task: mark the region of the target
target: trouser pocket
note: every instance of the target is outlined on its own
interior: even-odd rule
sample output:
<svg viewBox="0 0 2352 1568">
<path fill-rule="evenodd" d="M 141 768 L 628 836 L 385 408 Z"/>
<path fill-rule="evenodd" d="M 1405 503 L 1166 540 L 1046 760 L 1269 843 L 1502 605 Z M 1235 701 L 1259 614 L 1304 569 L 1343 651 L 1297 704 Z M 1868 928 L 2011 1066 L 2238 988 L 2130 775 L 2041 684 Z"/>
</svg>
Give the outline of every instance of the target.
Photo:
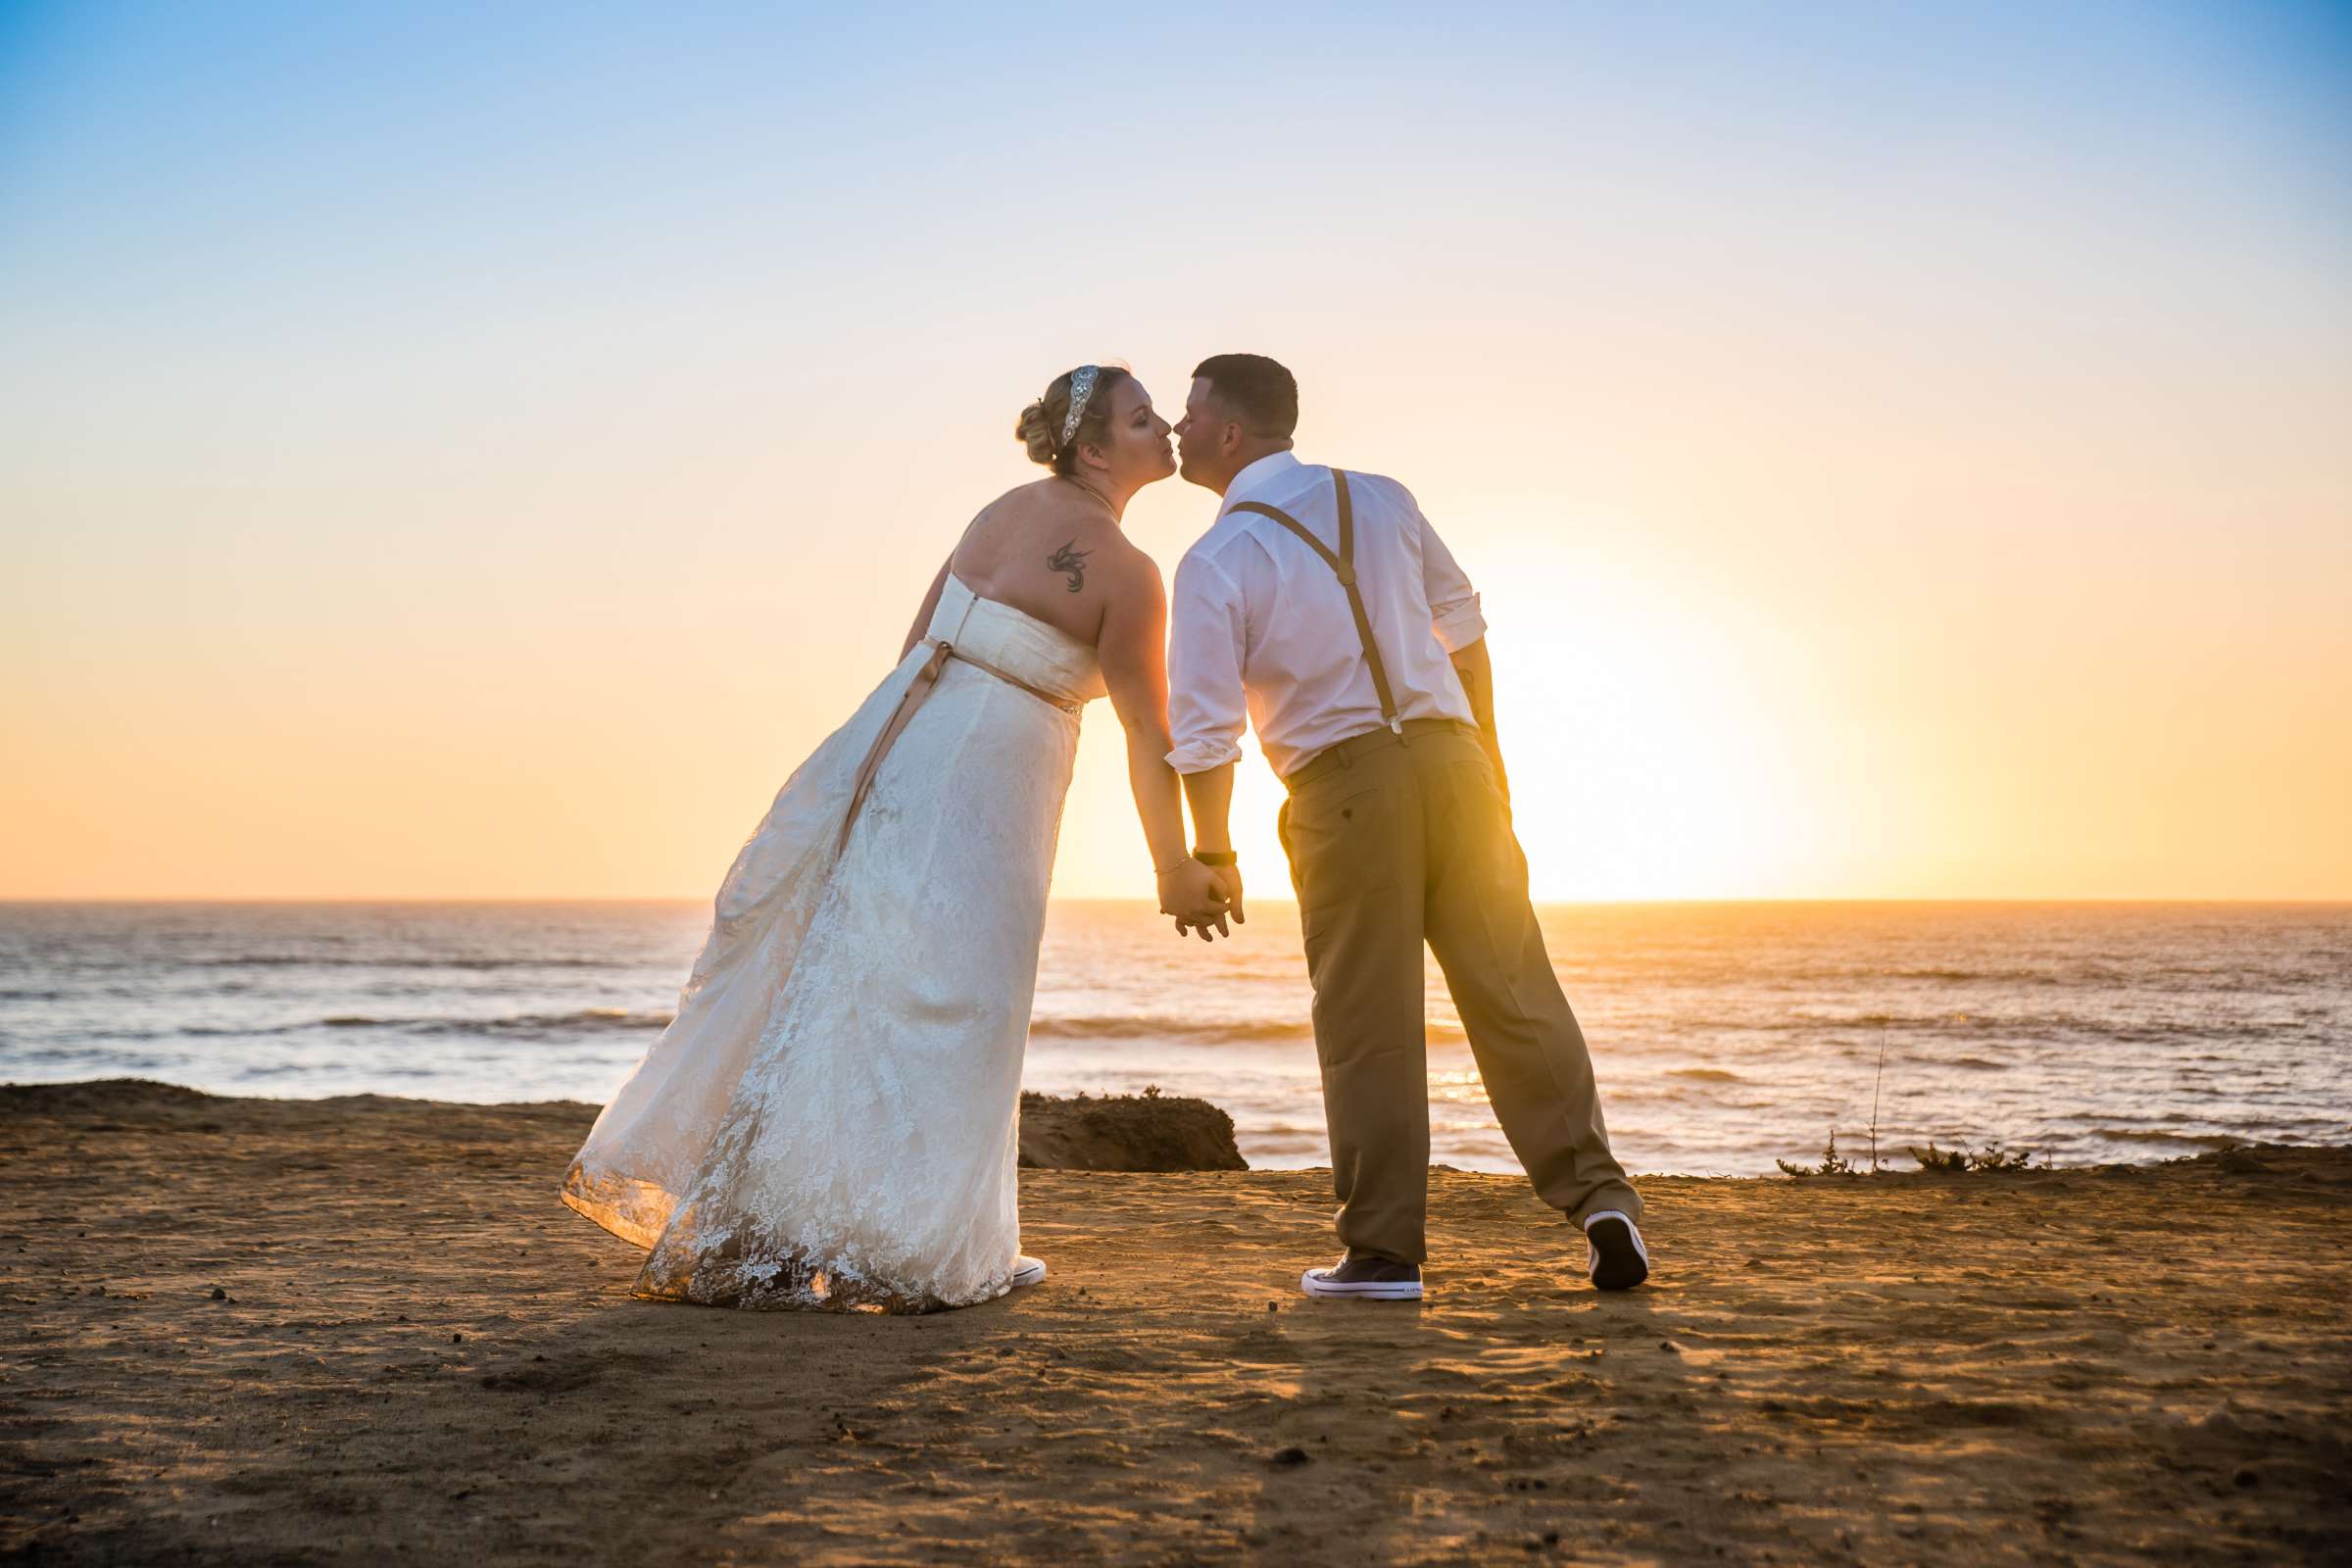
<svg viewBox="0 0 2352 1568">
<path fill-rule="evenodd" d="M 1311 943 L 1332 916 L 1372 893 L 1396 886 L 1406 847 L 1401 843 L 1397 791 L 1388 782 L 1351 777 L 1351 769 L 1317 781 L 1286 803 L 1281 828 L 1298 903 L 1303 933 Z"/>
</svg>

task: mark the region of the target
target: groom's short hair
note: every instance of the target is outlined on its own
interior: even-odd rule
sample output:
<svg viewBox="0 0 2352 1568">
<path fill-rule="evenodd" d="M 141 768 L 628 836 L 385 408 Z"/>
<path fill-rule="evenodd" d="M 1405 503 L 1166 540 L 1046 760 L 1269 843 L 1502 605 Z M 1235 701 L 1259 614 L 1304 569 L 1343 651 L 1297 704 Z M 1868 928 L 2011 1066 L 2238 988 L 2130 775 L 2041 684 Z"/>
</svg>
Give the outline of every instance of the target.
<svg viewBox="0 0 2352 1568">
<path fill-rule="evenodd" d="M 1249 435 L 1268 439 L 1289 439 L 1295 432 L 1299 412 L 1297 382 L 1289 369 L 1270 358 L 1256 354 L 1237 353 L 1212 356 L 1200 364 L 1193 372 L 1195 379 L 1206 379 L 1216 400 L 1232 413 Z"/>
</svg>

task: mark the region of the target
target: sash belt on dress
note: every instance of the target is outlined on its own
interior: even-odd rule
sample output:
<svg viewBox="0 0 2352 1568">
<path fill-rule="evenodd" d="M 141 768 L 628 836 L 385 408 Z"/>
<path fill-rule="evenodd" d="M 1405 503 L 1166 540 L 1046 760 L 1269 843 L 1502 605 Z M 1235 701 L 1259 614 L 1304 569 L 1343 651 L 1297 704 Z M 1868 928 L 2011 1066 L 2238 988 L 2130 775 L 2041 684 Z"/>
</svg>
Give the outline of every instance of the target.
<svg viewBox="0 0 2352 1568">
<path fill-rule="evenodd" d="M 958 660 L 1069 713 L 1080 712 L 1082 705 L 1045 690 L 939 639 L 926 639 L 933 651 L 915 676 L 859 765 L 837 845 L 837 854 L 845 846 L 859 816 L 861 806 L 883 761 L 912 716 L 934 691 L 949 659 Z"/>
</svg>

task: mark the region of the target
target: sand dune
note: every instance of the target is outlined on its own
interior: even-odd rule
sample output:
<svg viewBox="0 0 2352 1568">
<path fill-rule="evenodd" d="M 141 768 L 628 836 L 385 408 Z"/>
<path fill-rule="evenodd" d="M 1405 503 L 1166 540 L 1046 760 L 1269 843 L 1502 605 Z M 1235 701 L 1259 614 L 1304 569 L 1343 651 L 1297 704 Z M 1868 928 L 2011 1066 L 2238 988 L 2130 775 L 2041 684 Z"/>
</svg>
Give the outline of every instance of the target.
<svg viewBox="0 0 2352 1568">
<path fill-rule="evenodd" d="M 28 1561 L 284 1564 L 446 1560 L 571 1562 L 2056 1562 L 2342 1560 L 2352 1549 L 2344 1418 L 2352 1389 L 2352 1150 L 2257 1149 L 2152 1167 L 1853 1181 L 1647 1179 L 1657 1281 L 1624 1298 L 1584 1287 L 1581 1246 L 1511 1178 L 1435 1172 L 1432 1299 L 1421 1307 L 1306 1302 L 1294 1279 L 1330 1251 L 1322 1172 L 1023 1172 L 1024 1244 L 1054 1269 L 1046 1286 L 976 1309 L 914 1320 L 738 1313 L 630 1299 L 637 1252 L 561 1206 L 554 1190 L 591 1107 L 221 1100 L 145 1085 L 1 1090 L 0 1552 Z"/>
</svg>

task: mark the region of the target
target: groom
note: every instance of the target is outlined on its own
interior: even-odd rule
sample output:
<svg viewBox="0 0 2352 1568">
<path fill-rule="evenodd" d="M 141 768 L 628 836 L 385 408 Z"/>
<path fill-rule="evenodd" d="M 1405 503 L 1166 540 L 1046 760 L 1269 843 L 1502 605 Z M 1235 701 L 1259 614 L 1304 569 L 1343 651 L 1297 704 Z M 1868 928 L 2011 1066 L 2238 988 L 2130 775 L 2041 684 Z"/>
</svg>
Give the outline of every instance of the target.
<svg viewBox="0 0 2352 1568">
<path fill-rule="evenodd" d="M 1587 1046 L 1551 968 L 1528 896 L 1526 863 L 1511 826 L 1478 596 L 1404 487 L 1387 477 L 1303 465 L 1291 452 L 1298 396 L 1291 372 L 1262 355 L 1212 356 L 1198 367 L 1177 434 L 1182 476 L 1224 497 L 1217 520 L 1181 560 L 1171 592 L 1171 765 L 1182 774 L 1200 843 L 1195 857 L 1215 868 L 1238 918 L 1243 891 L 1228 829 L 1233 771 L 1246 715 L 1289 794 L 1278 822 L 1301 914 L 1345 1258 L 1301 1277 L 1309 1296 L 1406 1300 L 1421 1298 L 1429 1147 L 1422 945 L 1436 953 L 1503 1131 L 1542 1198 L 1585 1229 L 1589 1276 L 1599 1289 L 1630 1289 L 1647 1276 L 1639 1198 L 1609 1149 Z"/>
</svg>

